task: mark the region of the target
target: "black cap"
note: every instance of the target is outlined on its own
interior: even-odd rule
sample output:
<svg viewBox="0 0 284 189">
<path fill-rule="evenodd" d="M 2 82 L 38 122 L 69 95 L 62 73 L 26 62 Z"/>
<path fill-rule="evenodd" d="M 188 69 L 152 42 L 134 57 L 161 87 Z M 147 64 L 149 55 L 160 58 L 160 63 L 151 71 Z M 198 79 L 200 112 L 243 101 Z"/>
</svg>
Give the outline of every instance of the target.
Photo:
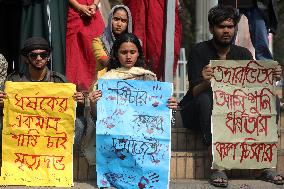
<svg viewBox="0 0 284 189">
<path fill-rule="evenodd" d="M 30 52 L 37 49 L 45 50 L 49 52 L 52 50 L 51 46 L 50 46 L 48 41 L 45 39 L 41 37 L 30 37 L 32 38 L 28 38 L 24 43 L 24 47 L 21 49 L 21 53 L 23 56 L 27 56 L 29 52 Z"/>
</svg>

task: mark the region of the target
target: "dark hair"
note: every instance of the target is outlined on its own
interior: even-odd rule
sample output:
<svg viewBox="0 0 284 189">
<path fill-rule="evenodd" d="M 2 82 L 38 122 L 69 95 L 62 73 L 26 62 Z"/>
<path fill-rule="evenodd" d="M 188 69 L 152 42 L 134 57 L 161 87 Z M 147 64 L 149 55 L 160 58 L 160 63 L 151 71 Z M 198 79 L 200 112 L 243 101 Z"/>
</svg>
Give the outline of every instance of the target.
<svg viewBox="0 0 284 189">
<path fill-rule="evenodd" d="M 118 59 L 118 50 L 123 42 L 131 42 L 136 45 L 139 55 L 135 64 L 134 63 L 134 67 L 145 67 L 145 63 L 144 56 L 141 44 L 139 40 L 134 34 L 130 33 L 125 33 L 121 35 L 120 35 L 115 41 L 112 47 L 110 55 L 110 59 L 108 64 L 108 68 L 107 70 L 115 69 L 121 67 L 121 64 Z"/>
<path fill-rule="evenodd" d="M 219 5 L 210 9 L 208 13 L 208 18 L 209 26 L 212 27 L 218 25 L 224 21 L 228 19 L 232 19 L 234 23 L 234 25 L 237 25 L 240 19 L 240 15 L 236 9 L 234 7 L 230 6 L 225 6 Z"/>
</svg>

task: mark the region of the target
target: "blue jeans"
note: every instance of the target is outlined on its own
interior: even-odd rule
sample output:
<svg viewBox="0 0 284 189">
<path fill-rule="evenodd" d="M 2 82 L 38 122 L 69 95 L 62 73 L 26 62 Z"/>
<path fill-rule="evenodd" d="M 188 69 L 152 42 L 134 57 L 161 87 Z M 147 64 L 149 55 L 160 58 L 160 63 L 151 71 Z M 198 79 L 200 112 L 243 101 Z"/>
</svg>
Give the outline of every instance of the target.
<svg viewBox="0 0 284 189">
<path fill-rule="evenodd" d="M 252 43 L 255 49 L 255 56 L 257 60 L 267 60 L 273 59 L 272 55 L 269 49 L 269 42 L 268 37 L 269 33 L 264 20 L 261 14 L 259 9 L 257 7 L 253 7 L 251 8 L 243 8 L 239 9 L 240 14 L 244 14 L 247 17 L 248 21 L 250 35 Z"/>
</svg>

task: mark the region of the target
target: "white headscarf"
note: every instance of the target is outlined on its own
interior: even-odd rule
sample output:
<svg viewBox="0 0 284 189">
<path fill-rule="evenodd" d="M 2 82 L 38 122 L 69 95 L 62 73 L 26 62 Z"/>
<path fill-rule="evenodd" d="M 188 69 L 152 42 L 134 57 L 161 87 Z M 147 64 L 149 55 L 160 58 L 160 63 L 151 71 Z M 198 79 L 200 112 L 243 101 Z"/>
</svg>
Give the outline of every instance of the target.
<svg viewBox="0 0 284 189">
<path fill-rule="evenodd" d="M 116 5 L 111 9 L 108 20 L 108 24 L 104 31 L 104 33 L 102 35 L 102 42 L 103 42 L 106 49 L 109 55 L 111 50 L 111 49 L 115 40 L 115 37 L 113 33 L 112 32 L 112 20 L 114 12 L 116 9 L 121 8 L 125 9 L 127 13 L 128 17 L 127 32 L 128 33 L 132 33 L 132 18 L 131 13 L 128 7 L 124 5 Z"/>
</svg>

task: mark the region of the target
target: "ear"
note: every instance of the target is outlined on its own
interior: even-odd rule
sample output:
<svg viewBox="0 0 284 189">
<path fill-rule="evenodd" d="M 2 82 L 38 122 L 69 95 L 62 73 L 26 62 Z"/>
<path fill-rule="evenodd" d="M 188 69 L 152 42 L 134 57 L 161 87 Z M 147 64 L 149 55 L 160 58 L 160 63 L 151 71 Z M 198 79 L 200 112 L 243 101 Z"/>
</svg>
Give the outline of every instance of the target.
<svg viewBox="0 0 284 189">
<path fill-rule="evenodd" d="M 238 31 L 238 25 L 235 25 L 234 30 L 234 35 L 236 35 Z"/>
<path fill-rule="evenodd" d="M 214 26 L 209 26 L 209 30 L 212 35 L 214 31 Z"/>
</svg>

